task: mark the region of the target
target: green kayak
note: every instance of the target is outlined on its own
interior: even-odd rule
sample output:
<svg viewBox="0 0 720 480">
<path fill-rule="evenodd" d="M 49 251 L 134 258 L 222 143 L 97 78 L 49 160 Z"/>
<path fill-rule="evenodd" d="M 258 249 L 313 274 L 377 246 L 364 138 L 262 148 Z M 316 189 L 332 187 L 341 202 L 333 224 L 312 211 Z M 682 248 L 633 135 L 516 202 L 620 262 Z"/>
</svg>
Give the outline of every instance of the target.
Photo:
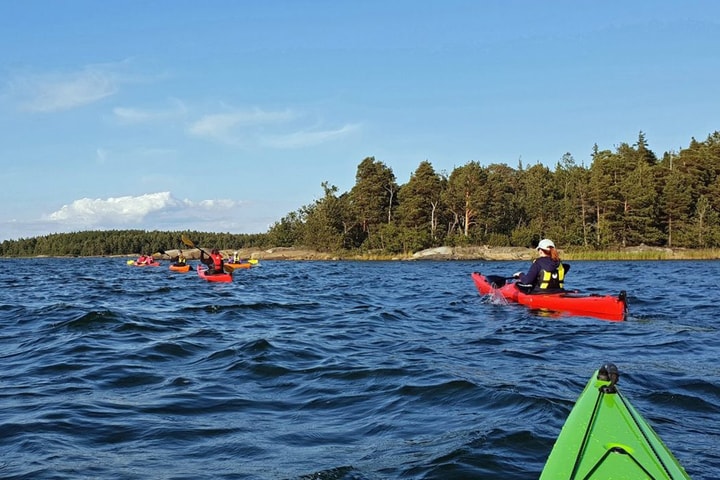
<svg viewBox="0 0 720 480">
<path fill-rule="evenodd" d="M 625 398 L 616 386 L 619 376 L 617 368 L 614 364 L 606 364 L 597 371 L 589 381 L 573 407 L 553 447 L 541 475 L 540 480 L 587 479 L 639 480 L 644 479 L 689 479 L 688 474 L 643 417 Z"/>
</svg>

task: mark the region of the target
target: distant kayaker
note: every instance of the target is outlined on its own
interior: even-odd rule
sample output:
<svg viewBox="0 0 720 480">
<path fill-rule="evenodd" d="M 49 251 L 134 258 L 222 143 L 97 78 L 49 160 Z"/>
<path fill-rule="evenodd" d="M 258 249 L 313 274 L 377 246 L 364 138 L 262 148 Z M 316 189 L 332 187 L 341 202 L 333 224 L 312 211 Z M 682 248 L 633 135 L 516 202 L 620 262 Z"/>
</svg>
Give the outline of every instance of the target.
<svg viewBox="0 0 720 480">
<path fill-rule="evenodd" d="M 200 254 L 200 261 L 209 266 L 207 274 L 220 274 L 224 273 L 224 262 L 223 258 L 218 249 L 214 248 L 216 249 L 212 249 L 209 257 L 205 257 L 204 253 L 201 249 Z"/>
<path fill-rule="evenodd" d="M 235 264 L 244 262 L 243 261 L 243 260 L 240 256 L 238 251 L 234 251 L 234 252 L 231 259 L 231 263 Z"/>
<path fill-rule="evenodd" d="M 178 266 L 182 266 L 186 265 L 186 259 L 183 254 L 182 250 L 179 250 L 178 256 L 174 257 L 173 259 L 174 265 Z"/>
<path fill-rule="evenodd" d="M 564 288 L 564 278 L 571 265 L 561 263 L 558 252 L 552 240 L 548 239 L 543 239 L 538 244 L 537 249 L 539 256 L 532 264 L 526 275 L 519 271 L 512 276 L 518 279 L 518 286 L 540 290 L 558 290 Z"/>
<path fill-rule="evenodd" d="M 135 261 L 136 265 L 148 265 L 152 264 L 154 260 L 152 256 L 147 254 L 143 254 Z"/>
</svg>

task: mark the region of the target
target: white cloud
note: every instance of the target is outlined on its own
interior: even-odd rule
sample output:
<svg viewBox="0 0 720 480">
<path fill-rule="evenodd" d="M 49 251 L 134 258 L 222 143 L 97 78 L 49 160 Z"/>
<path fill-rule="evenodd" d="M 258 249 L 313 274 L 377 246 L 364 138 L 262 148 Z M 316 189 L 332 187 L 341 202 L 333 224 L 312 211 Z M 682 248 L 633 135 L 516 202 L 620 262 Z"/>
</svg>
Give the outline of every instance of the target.
<svg viewBox="0 0 720 480">
<path fill-rule="evenodd" d="M 258 210 L 251 208 L 244 202 L 228 199 L 208 199 L 197 201 L 186 199 L 180 200 L 172 196 L 171 192 L 159 192 L 142 195 L 92 199 L 88 198 L 78 199 L 39 219 L 0 219 L 0 241 L 12 238 L 27 238 L 54 233 L 91 230 L 137 229 L 148 230 L 175 231 L 192 230 L 212 232 L 250 233 L 265 232 L 276 219 L 258 214 Z"/>
<path fill-rule="evenodd" d="M 214 199 L 195 201 L 187 199 L 179 200 L 172 196 L 170 192 L 159 192 L 135 196 L 129 196 L 91 199 L 87 198 L 78 199 L 45 216 L 42 220 L 60 230 L 106 229 L 127 228 L 160 229 L 204 229 L 208 231 L 218 231 L 222 228 L 228 231 L 241 227 L 237 218 L 237 210 L 243 207 L 243 203 L 235 200 L 227 199 Z"/>
<path fill-rule="evenodd" d="M 205 200 L 201 201 L 197 204 L 199 208 L 211 210 L 217 208 L 226 209 L 230 209 L 235 207 L 239 204 L 233 200 L 223 199 L 217 200 Z M 192 205 L 188 200 L 185 201 Z"/>
<path fill-rule="evenodd" d="M 19 101 L 23 109 L 33 112 L 51 112 L 71 109 L 93 103 L 112 95 L 118 91 L 118 78 L 108 66 L 92 65 L 86 67 L 79 71 L 66 73 L 56 73 L 18 76 L 11 81 L 10 86 L 12 93 Z"/>
<path fill-rule="evenodd" d="M 172 198 L 169 192 L 161 192 L 134 197 L 128 196 L 104 199 L 93 199 L 85 198 L 77 200 L 68 205 L 64 205 L 61 209 L 48 215 L 46 219 L 58 222 L 91 226 L 110 221 L 121 224 L 139 222 L 147 215 L 165 208 L 171 208 L 178 205 L 178 201 Z"/>
</svg>

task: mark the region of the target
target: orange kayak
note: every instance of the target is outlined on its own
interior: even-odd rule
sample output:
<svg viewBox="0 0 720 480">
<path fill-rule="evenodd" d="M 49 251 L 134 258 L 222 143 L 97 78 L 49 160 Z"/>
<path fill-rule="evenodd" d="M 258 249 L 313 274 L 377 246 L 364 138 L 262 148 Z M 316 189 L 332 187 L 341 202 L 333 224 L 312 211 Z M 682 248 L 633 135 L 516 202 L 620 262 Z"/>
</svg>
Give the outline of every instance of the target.
<svg viewBox="0 0 720 480">
<path fill-rule="evenodd" d="M 172 264 L 168 267 L 171 271 L 182 272 L 189 272 L 190 268 L 190 264 L 177 265 L 179 264 Z"/>
<path fill-rule="evenodd" d="M 243 262 L 241 263 L 225 263 L 225 265 L 232 268 L 233 269 L 248 269 L 252 267 L 252 263 L 247 262 Z"/>
</svg>

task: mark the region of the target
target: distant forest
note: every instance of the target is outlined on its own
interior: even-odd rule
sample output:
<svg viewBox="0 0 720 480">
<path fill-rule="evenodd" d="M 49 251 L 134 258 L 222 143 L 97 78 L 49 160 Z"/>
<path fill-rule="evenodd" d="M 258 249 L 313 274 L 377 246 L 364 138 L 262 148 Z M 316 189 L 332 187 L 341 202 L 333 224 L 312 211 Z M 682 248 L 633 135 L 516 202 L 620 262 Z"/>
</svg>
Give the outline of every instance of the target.
<svg viewBox="0 0 720 480">
<path fill-rule="evenodd" d="M 430 161 L 422 161 L 406 184 L 399 185 L 391 168 L 372 157 L 367 157 L 358 164 L 355 185 L 347 193 L 326 182 L 322 182 L 323 197 L 281 218 L 266 233 L 244 234 L 126 230 L 114 231 L 88 231 L 0 242 L 0 256 L 91 256 L 139 253 L 181 247 L 180 236 L 185 233 L 198 245 L 224 249 L 284 247 L 299 247 L 328 252 L 407 254 L 428 248 L 445 245 L 534 246 L 542 237 L 552 238 L 559 247 L 598 250 L 639 245 L 692 248 L 720 248 L 720 133 L 716 131 L 703 141 L 692 139 L 688 147 L 676 152 L 665 152 L 660 159 L 649 148 L 644 133 L 640 131 L 636 144 L 621 143 L 614 151 L 593 148 L 590 166 L 578 165 L 571 154 L 565 154 L 554 169 L 538 164 L 513 168 L 505 164 L 482 165 L 473 160 L 449 173 L 435 171 Z"/>
</svg>

